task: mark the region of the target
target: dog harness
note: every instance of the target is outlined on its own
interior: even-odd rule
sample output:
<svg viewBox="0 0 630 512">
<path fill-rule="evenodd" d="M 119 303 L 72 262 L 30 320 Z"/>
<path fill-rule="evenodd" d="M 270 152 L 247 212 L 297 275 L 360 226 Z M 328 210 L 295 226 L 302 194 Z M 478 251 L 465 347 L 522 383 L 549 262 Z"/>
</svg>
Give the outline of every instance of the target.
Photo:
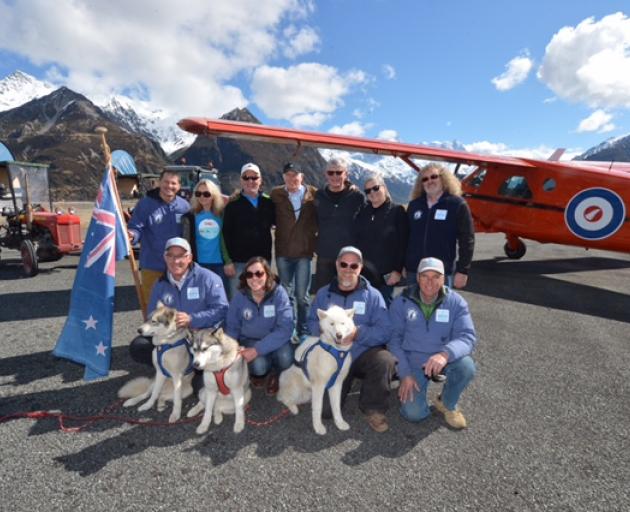
<svg viewBox="0 0 630 512">
<path fill-rule="evenodd" d="M 226 395 L 226 396 L 230 394 L 230 390 L 225 383 L 225 375 L 228 369 L 230 369 L 235 362 L 240 358 L 240 353 L 228 366 L 219 371 L 213 372 L 217 386 L 221 394 Z"/>
<path fill-rule="evenodd" d="M 349 352 L 339 350 L 328 344 L 318 340 L 318 342 L 314 344 L 305 352 L 301 361 L 295 361 L 296 366 L 300 367 L 308 380 L 309 378 L 306 362 L 310 353 L 315 347 L 319 346 L 334 357 L 337 363 L 337 368 L 326 385 L 326 389 L 328 389 L 334 385 L 342 367 L 344 361 L 348 353 Z"/>
<path fill-rule="evenodd" d="M 157 351 L 157 362 L 162 374 L 169 378 L 172 378 L 171 374 L 169 373 L 163 365 L 163 357 L 165 353 L 169 350 L 180 346 L 185 345 L 189 356 L 189 364 L 184 374 L 187 375 L 192 372 L 193 368 L 193 362 L 194 358 L 188 341 L 184 338 L 176 342 L 171 344 L 161 344 L 156 347 Z"/>
</svg>

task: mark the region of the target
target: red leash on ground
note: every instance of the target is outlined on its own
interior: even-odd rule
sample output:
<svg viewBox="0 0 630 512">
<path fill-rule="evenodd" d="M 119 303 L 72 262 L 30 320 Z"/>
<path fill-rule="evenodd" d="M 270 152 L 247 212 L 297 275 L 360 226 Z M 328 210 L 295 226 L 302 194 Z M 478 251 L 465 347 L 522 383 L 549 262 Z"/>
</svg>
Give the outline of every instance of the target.
<svg viewBox="0 0 630 512">
<path fill-rule="evenodd" d="M 124 400 L 118 400 L 103 409 L 99 414 L 92 416 L 85 416 L 69 415 L 57 410 L 43 410 L 27 412 L 20 412 L 0 417 L 0 424 L 11 420 L 20 419 L 29 419 L 36 420 L 52 418 L 57 418 L 59 423 L 59 428 L 62 432 L 69 433 L 77 433 L 85 429 L 98 421 L 116 421 L 133 425 L 140 425 L 150 427 L 170 427 L 183 424 L 198 422 L 201 415 L 190 418 L 181 419 L 173 424 L 166 421 L 155 421 L 143 419 L 136 419 L 118 415 L 112 414 L 115 411 L 120 408 Z M 258 421 L 250 419 L 246 420 L 248 424 L 257 427 L 264 427 L 269 426 L 278 421 L 289 413 L 289 409 L 283 409 L 281 412 L 264 421 Z M 67 421 L 84 422 L 77 426 L 66 426 Z M 246 412 L 250 411 L 250 406 L 247 406 Z"/>
</svg>

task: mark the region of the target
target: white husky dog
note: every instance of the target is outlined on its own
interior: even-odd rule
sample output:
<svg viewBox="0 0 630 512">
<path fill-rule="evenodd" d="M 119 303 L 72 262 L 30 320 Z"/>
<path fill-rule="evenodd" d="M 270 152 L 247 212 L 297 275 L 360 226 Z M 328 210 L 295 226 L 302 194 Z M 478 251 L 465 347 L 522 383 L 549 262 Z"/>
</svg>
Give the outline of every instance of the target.
<svg viewBox="0 0 630 512">
<path fill-rule="evenodd" d="M 194 358 L 194 367 L 203 370 L 204 388 L 199 392 L 199 403 L 188 412 L 188 417 L 192 417 L 204 410 L 204 415 L 196 431 L 199 435 L 207 432 L 213 416 L 215 424 L 219 425 L 223 419 L 223 414 L 235 414 L 234 432 L 238 433 L 243 430 L 245 421 L 244 408 L 251 398 L 251 391 L 249 385 L 249 375 L 246 361 L 239 353 L 239 343 L 225 333 L 222 328 L 201 330 L 194 333 L 192 347 Z"/>
<path fill-rule="evenodd" d="M 138 410 L 145 411 L 150 409 L 159 399 L 158 410 L 162 410 L 164 406 L 164 400 L 171 398 L 171 389 L 163 391 L 166 380 L 172 380 L 172 388 L 173 410 L 169 418 L 170 423 L 178 421 L 181 416 L 182 399 L 192 394 L 192 355 L 190 351 L 188 340 L 191 332 L 187 329 L 177 327 L 175 321 L 176 310 L 165 306 L 162 302 L 158 302 L 156 309 L 152 312 L 148 320 L 139 327 L 138 332 L 144 336 L 152 336 L 152 341 L 155 347 L 152 354 L 152 360 L 156 371 L 155 377 L 151 382 L 144 379 L 134 379 L 121 388 L 118 393 L 120 398 L 131 397 L 122 404 L 126 407 L 134 406 L 143 400 L 149 398 Z"/>
<path fill-rule="evenodd" d="M 320 338 L 310 337 L 296 348 L 295 359 L 299 366 L 295 364 L 280 374 L 279 381 L 279 391 L 276 398 L 294 414 L 298 413 L 297 405 L 307 403 L 312 400 L 312 416 L 313 428 L 317 434 L 323 435 L 327 432 L 322 422 L 322 412 L 324 393 L 327 388 L 335 425 L 341 430 L 347 430 L 351 427 L 343 418 L 341 412 L 341 388 L 351 366 L 350 343 L 341 344 L 342 340 L 352 333 L 355 327 L 353 320 L 354 309 L 345 310 L 337 306 L 332 306 L 326 311 L 318 309 L 317 313 L 320 320 Z"/>
</svg>

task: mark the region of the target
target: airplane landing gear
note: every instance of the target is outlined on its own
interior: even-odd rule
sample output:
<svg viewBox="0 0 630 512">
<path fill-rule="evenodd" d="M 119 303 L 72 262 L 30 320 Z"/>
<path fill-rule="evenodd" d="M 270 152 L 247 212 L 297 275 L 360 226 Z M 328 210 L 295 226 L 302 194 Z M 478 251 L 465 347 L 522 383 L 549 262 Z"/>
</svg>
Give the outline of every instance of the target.
<svg viewBox="0 0 630 512">
<path fill-rule="evenodd" d="M 525 255 L 526 251 L 526 246 L 522 240 L 517 237 L 513 236 L 506 236 L 506 242 L 504 245 L 504 251 L 507 257 L 511 259 L 520 259 Z"/>
</svg>

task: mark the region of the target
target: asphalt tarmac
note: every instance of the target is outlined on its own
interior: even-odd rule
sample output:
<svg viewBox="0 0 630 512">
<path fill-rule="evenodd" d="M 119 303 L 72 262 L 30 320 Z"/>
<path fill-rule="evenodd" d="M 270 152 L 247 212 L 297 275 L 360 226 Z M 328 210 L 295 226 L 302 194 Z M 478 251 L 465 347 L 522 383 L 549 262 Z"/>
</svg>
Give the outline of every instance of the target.
<svg viewBox="0 0 630 512">
<path fill-rule="evenodd" d="M 111 405 L 103 420 L 66 419 L 65 426 L 85 426 L 78 432 L 63 432 L 56 418 L 14 419 L 0 423 L 0 509 L 8 511 L 193 510 L 334 510 L 613 511 L 630 510 L 630 255 L 531 243 L 521 261 L 503 259 L 501 236 L 480 235 L 468 288 L 463 293 L 470 305 L 479 338 L 475 359 L 479 374 L 459 403 L 470 424 L 466 431 L 452 431 L 438 413 L 420 424 L 408 424 L 399 417 L 394 393 L 390 401 L 390 430 L 382 435 L 371 431 L 358 410 L 356 394 L 349 399 L 343 414 L 352 429 L 341 433 L 327 420 L 328 434 L 322 438 L 312 431 L 309 405 L 296 417 L 283 416 L 266 426 L 253 426 L 252 420 L 263 422 L 283 412 L 279 403 L 255 389 L 245 432 L 235 436 L 231 415 L 204 436 L 195 435 L 196 422 L 172 426 L 124 423 L 111 416 L 166 422 L 170 411 L 142 413 L 116 407 L 116 390 L 132 376 L 151 374 L 128 358 L 127 346 L 141 320 L 127 263 L 119 263 L 112 371 L 108 379 L 85 383 L 82 368 L 50 355 L 65 320 L 78 256 L 45 264 L 36 278 L 21 278 L 16 252 L 3 251 L 0 269 L 0 417 L 39 410 L 59 410 L 69 416 L 98 416 Z M 193 406 L 193 398 L 186 400 L 184 410 Z M 434 397 L 440 387 L 435 384 L 429 394 Z"/>
</svg>

